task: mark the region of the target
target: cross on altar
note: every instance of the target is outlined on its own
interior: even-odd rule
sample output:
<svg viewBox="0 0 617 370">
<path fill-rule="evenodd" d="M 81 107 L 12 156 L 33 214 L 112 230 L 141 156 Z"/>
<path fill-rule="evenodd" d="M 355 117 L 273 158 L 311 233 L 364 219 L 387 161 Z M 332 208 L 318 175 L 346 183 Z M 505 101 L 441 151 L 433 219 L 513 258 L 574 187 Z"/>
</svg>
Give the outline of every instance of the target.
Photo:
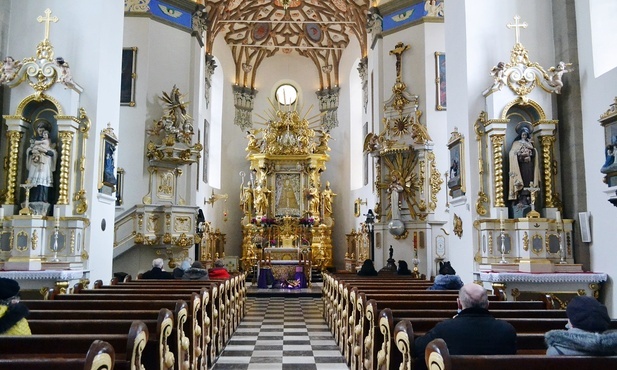
<svg viewBox="0 0 617 370">
<path fill-rule="evenodd" d="M 528 217 L 534 218 L 535 217 L 540 217 L 540 215 L 535 209 L 535 207 L 536 193 L 541 190 L 540 188 L 535 186 L 533 182 L 530 182 L 529 186 L 522 189 L 528 191 L 529 191 L 531 199 L 531 210 L 528 214 Z"/>
<path fill-rule="evenodd" d="M 509 29 L 515 28 L 515 43 L 517 44 L 519 43 L 520 33 L 520 28 L 527 28 L 528 24 L 526 22 L 520 23 L 519 24 L 520 16 L 516 15 L 514 16 L 515 24 L 506 24 Z"/>
<path fill-rule="evenodd" d="M 55 24 L 59 20 L 57 16 L 52 17 L 50 16 L 51 12 L 52 11 L 48 8 L 43 12 L 45 13 L 45 17 L 41 16 L 38 16 L 37 19 L 38 22 L 41 23 L 45 22 L 45 35 L 44 40 L 48 40 L 49 39 L 50 27 L 50 22 L 54 22 Z"/>
<path fill-rule="evenodd" d="M 402 75 L 401 70 L 402 64 L 401 62 L 403 53 L 410 48 L 410 45 L 405 45 L 401 42 L 400 42 L 396 44 L 394 49 L 389 52 L 390 55 L 395 55 L 396 59 L 396 76 L 397 82 L 401 82 L 402 80 Z"/>
</svg>

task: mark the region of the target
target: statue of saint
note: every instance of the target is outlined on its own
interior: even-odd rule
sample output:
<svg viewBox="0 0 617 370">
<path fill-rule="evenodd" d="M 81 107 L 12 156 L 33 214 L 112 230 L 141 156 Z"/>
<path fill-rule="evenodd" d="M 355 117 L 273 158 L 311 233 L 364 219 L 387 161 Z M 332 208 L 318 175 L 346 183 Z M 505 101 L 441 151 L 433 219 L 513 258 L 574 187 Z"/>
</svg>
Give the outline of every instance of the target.
<svg viewBox="0 0 617 370">
<path fill-rule="evenodd" d="M 266 185 L 265 179 L 262 179 L 257 185 L 254 190 L 254 204 L 256 212 L 256 215 L 261 216 L 266 216 L 269 204 L 269 200 L 270 192 Z"/>
<path fill-rule="evenodd" d="M 251 181 L 247 182 L 247 186 L 242 188 L 241 195 L 240 200 L 241 198 L 241 207 L 244 214 L 250 217 L 252 214 L 254 192 Z"/>
<path fill-rule="evenodd" d="M 532 182 L 537 187 L 540 182 L 538 155 L 531 138 L 532 127 L 529 122 L 523 121 L 517 125 L 516 130 L 518 135 L 513 143 L 509 152 L 509 164 L 510 168 L 509 175 L 509 190 L 508 199 L 514 201 L 514 205 L 530 205 L 530 196 L 529 191 L 523 189 L 529 187 Z"/>
<path fill-rule="evenodd" d="M 313 186 L 308 189 L 307 190 L 307 196 L 309 203 L 309 211 L 312 216 L 319 216 L 319 208 L 320 198 L 319 189 L 315 186 Z"/>
<path fill-rule="evenodd" d="M 48 203 L 48 196 L 49 190 L 53 185 L 53 174 L 56 168 L 57 153 L 50 139 L 51 123 L 44 119 L 40 119 L 34 122 L 35 134 L 30 141 L 30 145 L 26 152 L 26 167 L 28 171 L 27 181 L 35 186 L 30 190 L 30 202 L 41 202 Z"/>
<path fill-rule="evenodd" d="M 333 197 L 337 195 L 330 189 L 330 185 L 329 180 L 327 183 L 326 181 L 326 186 L 322 193 L 323 201 L 323 217 L 326 218 L 331 217 L 333 213 L 333 207 L 332 203 L 333 201 Z"/>
</svg>

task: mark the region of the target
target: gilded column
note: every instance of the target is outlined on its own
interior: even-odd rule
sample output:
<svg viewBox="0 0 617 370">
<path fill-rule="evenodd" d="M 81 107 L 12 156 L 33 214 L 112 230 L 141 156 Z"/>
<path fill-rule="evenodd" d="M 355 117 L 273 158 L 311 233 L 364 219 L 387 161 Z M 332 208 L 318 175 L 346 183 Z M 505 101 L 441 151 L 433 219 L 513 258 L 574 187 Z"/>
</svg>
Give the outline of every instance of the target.
<svg viewBox="0 0 617 370">
<path fill-rule="evenodd" d="M 503 170 L 503 159 L 502 155 L 503 151 L 504 135 L 491 135 L 491 140 L 493 148 L 494 168 L 495 200 L 495 207 L 505 207 L 504 198 Z"/>
<path fill-rule="evenodd" d="M 60 139 L 62 144 L 62 148 L 60 158 L 60 167 L 59 188 L 59 192 L 57 204 L 62 205 L 68 204 L 69 198 L 69 179 L 70 161 L 72 149 L 72 141 L 74 134 L 68 131 L 61 131 L 58 135 Z"/>
<path fill-rule="evenodd" d="M 544 189 L 545 207 L 550 208 L 555 207 L 553 196 L 553 147 L 555 140 L 555 136 L 542 136 L 541 139 L 542 149 L 543 153 L 542 153 L 544 172 Z"/>
<path fill-rule="evenodd" d="M 5 204 L 14 204 L 16 201 L 16 196 L 15 192 L 17 187 L 17 170 L 18 164 L 19 144 L 23 136 L 23 132 L 17 131 L 9 131 L 7 134 L 9 141 L 8 165 L 7 184 L 7 192 L 6 197 Z"/>
</svg>

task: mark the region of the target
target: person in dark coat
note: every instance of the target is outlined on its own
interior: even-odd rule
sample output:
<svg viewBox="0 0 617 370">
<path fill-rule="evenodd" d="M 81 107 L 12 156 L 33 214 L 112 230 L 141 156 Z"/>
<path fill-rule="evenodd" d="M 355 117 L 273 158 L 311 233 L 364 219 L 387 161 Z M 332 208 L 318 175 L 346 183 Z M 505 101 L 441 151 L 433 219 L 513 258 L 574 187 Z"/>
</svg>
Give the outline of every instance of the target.
<svg viewBox="0 0 617 370">
<path fill-rule="evenodd" d="M 164 262 L 162 258 L 155 258 L 152 263 L 153 268 L 150 270 L 143 273 L 141 279 L 173 279 L 172 274 L 163 270 Z"/>
<path fill-rule="evenodd" d="M 182 262 L 180 266 L 175 268 L 172 272 L 172 275 L 174 279 L 181 279 L 187 269 L 188 270 L 191 266 L 191 261 L 187 259 Z"/>
<path fill-rule="evenodd" d="M 414 370 L 425 369 L 424 352 L 428 343 L 434 339 L 441 338 L 446 342 L 450 355 L 483 355 L 506 354 L 516 354 L 516 332 L 513 326 L 506 321 L 495 319 L 488 311 L 489 302 L 486 290 L 482 286 L 472 283 L 468 283 L 461 288 L 457 302 L 460 311 L 454 318 L 440 322 L 423 336 L 416 339 L 414 347 L 414 356 L 418 359 L 414 361 Z"/>
<path fill-rule="evenodd" d="M 400 275 L 411 275 L 412 273 L 412 272 L 408 267 L 407 261 L 401 260 L 400 259 L 399 264 L 397 271 L 397 274 Z"/>
<path fill-rule="evenodd" d="M 613 356 L 617 355 L 617 330 L 608 330 L 610 326 L 611 320 L 606 307 L 599 302 L 594 298 L 586 296 L 576 296 L 568 304 L 566 310 L 568 318 L 567 330 L 554 330 L 548 331 L 545 335 L 545 339 L 547 346 L 547 355 L 566 355 L 587 356 L 591 355 L 600 356 Z"/>
<path fill-rule="evenodd" d="M 378 274 L 374 267 L 373 261 L 369 259 L 366 259 L 363 264 L 361 268 L 357 273 L 357 275 L 362 276 L 377 276 Z"/>
<path fill-rule="evenodd" d="M 188 270 L 187 269 L 182 277 L 183 280 L 209 280 L 208 272 L 200 261 L 195 261 Z"/>
</svg>

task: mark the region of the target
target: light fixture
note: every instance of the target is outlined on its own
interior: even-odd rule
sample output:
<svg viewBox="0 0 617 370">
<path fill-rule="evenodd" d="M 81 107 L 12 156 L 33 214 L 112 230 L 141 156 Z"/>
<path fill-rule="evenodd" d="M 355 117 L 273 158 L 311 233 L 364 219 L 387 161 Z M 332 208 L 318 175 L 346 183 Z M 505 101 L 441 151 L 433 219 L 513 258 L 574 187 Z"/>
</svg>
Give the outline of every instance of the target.
<svg viewBox="0 0 617 370">
<path fill-rule="evenodd" d="M 281 4 L 282 4 L 284 10 L 287 10 L 291 2 L 291 0 L 281 0 Z"/>
</svg>

